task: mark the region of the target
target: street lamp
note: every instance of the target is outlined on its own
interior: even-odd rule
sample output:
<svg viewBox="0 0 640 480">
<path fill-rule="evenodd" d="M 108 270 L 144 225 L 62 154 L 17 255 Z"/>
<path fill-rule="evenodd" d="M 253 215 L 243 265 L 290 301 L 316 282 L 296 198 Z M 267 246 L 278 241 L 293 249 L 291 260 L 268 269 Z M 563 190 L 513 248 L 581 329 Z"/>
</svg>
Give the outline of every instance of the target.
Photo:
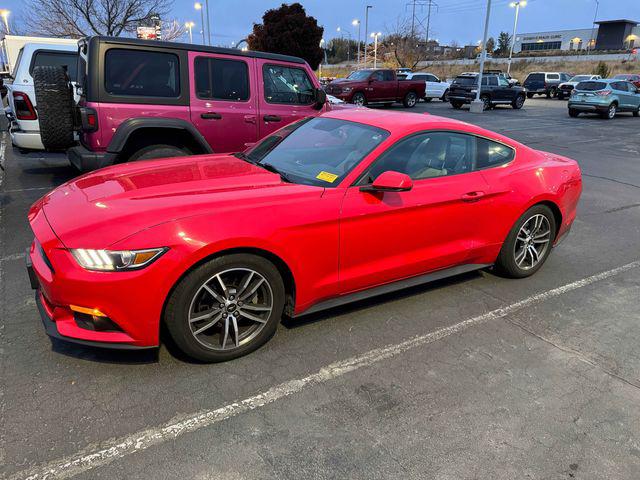
<svg viewBox="0 0 640 480">
<path fill-rule="evenodd" d="M 360 62 L 361 44 L 361 24 L 360 20 L 356 19 L 352 20 L 352 25 L 358 27 L 358 42 L 357 59 L 358 67 L 360 66 Z"/>
<path fill-rule="evenodd" d="M 521 0 L 512 2 L 508 5 L 512 8 L 515 8 L 515 17 L 513 33 L 508 62 L 507 74 L 509 74 L 512 61 L 512 57 L 516 36 L 518 19 L 519 15 L 519 11 L 520 7 L 526 6 L 527 2 L 526 0 Z"/>
<path fill-rule="evenodd" d="M 471 113 L 480 113 L 484 111 L 484 103 L 480 99 L 482 84 L 482 80 L 486 55 L 486 47 L 490 17 L 491 7 L 491 0 L 487 0 L 487 5 L 484 29 L 484 33 L 482 43 L 482 48 L 480 62 L 480 66 L 477 83 L 478 82 L 475 100 L 471 102 L 470 109 Z"/>
<path fill-rule="evenodd" d="M 374 68 L 377 68 L 377 51 L 378 41 L 378 37 L 382 35 L 382 33 L 380 32 L 374 32 L 370 34 L 373 39 L 374 37 Z"/>
<path fill-rule="evenodd" d="M 188 30 L 189 35 L 189 39 L 190 43 L 193 43 L 192 33 L 192 29 L 195 24 L 194 22 L 190 21 L 185 23 L 185 26 Z"/>
<path fill-rule="evenodd" d="M 205 36 L 206 32 L 205 32 L 204 11 L 203 6 L 200 2 L 196 2 L 194 5 L 195 9 L 200 11 L 201 15 L 201 19 L 202 31 L 201 29 L 202 37 L 202 42 L 204 46 L 206 43 Z"/>
<path fill-rule="evenodd" d="M 598 11 L 599 5 L 599 0 L 595 0 L 596 4 L 593 23 L 592 24 L 591 34 L 590 39 L 587 45 L 587 55 L 593 42 L 595 44 L 594 34 Z"/>
<path fill-rule="evenodd" d="M 10 11 L 5 9 L 1 10 L 0 11 L 0 15 L 2 16 L 5 26 L 7 36 L 8 35 L 10 34 L 10 30 L 8 22 L 8 16 L 10 13 Z"/>
<path fill-rule="evenodd" d="M 364 66 L 366 69 L 367 57 L 367 45 L 368 43 L 366 33 L 368 30 L 368 19 L 369 9 L 373 8 L 373 6 L 369 5 L 367 5 L 365 11 L 365 35 L 364 42 L 365 40 L 364 47 Z"/>
</svg>

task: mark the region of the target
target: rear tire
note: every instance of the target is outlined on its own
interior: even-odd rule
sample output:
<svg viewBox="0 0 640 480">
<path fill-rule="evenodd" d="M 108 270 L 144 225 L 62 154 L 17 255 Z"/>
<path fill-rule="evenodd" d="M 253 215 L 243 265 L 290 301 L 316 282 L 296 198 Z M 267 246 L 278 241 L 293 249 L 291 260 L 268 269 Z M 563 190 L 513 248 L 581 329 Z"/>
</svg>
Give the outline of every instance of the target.
<svg viewBox="0 0 640 480">
<path fill-rule="evenodd" d="M 601 113 L 601 118 L 608 120 L 611 120 L 615 118 L 617 111 L 617 106 L 614 102 L 608 107 L 607 111 Z"/>
<path fill-rule="evenodd" d="M 406 94 L 403 100 L 403 104 L 405 108 L 414 108 L 417 103 L 418 98 L 416 94 L 416 93 L 411 91 Z"/>
<path fill-rule="evenodd" d="M 570 117 L 575 118 L 577 118 L 578 117 L 580 113 L 578 110 L 571 108 L 569 108 L 568 112 Z"/>
<path fill-rule="evenodd" d="M 538 204 L 527 210 L 516 222 L 509 233 L 501 249 L 496 262 L 496 269 L 498 273 L 510 278 L 524 278 L 532 275 L 540 269 L 550 254 L 555 238 L 557 228 L 555 218 L 550 208 L 545 205 Z M 526 234 L 527 226 L 535 225 L 535 219 L 539 219 L 541 223 L 541 229 L 537 231 L 532 228 Z M 539 255 L 536 259 L 536 253 L 532 253 L 525 245 L 530 245 L 536 248 Z M 533 239 L 534 243 L 528 244 L 529 240 L 525 241 L 520 240 L 524 237 Z M 547 244 L 536 243 L 546 239 Z M 521 257 L 524 251 L 524 258 Z M 549 232 L 543 236 L 544 232 Z"/>
<path fill-rule="evenodd" d="M 74 104 L 72 87 L 66 72 L 62 67 L 48 66 L 41 66 L 34 69 L 33 75 L 36 103 L 41 139 L 44 146 L 47 150 L 64 150 L 74 145 Z"/>
<path fill-rule="evenodd" d="M 480 97 L 480 99 L 483 103 L 483 110 L 486 111 L 491 109 L 492 107 L 491 101 L 489 96 L 485 95 L 484 95 Z"/>
<path fill-rule="evenodd" d="M 247 354 L 259 348 L 273 336 L 281 319 L 285 302 L 285 290 L 283 281 L 276 267 L 263 257 L 247 254 L 232 254 L 213 259 L 192 270 L 180 280 L 168 298 L 164 312 L 163 319 L 169 333 L 178 348 L 190 357 L 203 362 L 220 362 L 230 360 Z M 241 311 L 249 305 L 253 307 L 247 313 L 258 318 L 261 314 L 257 304 L 252 303 L 251 298 L 260 296 L 259 290 L 244 301 L 246 305 L 242 307 L 242 283 L 247 277 L 244 272 L 254 272 L 253 279 L 262 277 L 265 296 L 270 295 L 271 308 L 263 317 L 263 322 L 253 322 L 242 315 Z M 232 288 L 238 293 L 232 311 L 229 307 L 231 297 L 223 293 L 216 282 L 208 288 L 224 298 L 225 303 L 218 303 L 220 300 L 204 292 L 203 285 L 209 285 L 219 275 L 223 276 L 235 271 L 240 272 L 237 283 L 225 283 L 230 293 Z M 209 318 L 196 322 L 193 316 L 206 311 L 217 312 L 230 312 L 207 328 L 207 322 L 214 319 Z M 258 282 L 250 279 L 244 290 L 250 289 Z M 234 323 L 229 325 L 229 336 L 224 336 L 225 322 Z M 235 341 L 234 326 L 238 328 L 239 341 Z M 196 329 L 201 329 L 204 324 L 205 330 L 199 334 Z M 259 303 L 267 301 L 264 297 Z M 229 276 L 223 281 L 228 282 Z M 218 305 L 225 305 L 222 309 Z M 242 331 L 244 325 L 247 329 Z"/>
<path fill-rule="evenodd" d="M 534 96 L 534 94 L 532 93 L 527 93 L 526 95 L 528 99 L 532 99 Z"/>
<path fill-rule="evenodd" d="M 455 109 L 461 109 L 463 103 L 458 101 L 450 101 L 451 106 Z"/>
<path fill-rule="evenodd" d="M 172 145 L 160 144 L 152 145 L 142 148 L 134 153 L 127 159 L 124 161 L 136 161 L 163 158 L 178 157 L 192 155 L 189 150 L 180 148 Z"/>
</svg>

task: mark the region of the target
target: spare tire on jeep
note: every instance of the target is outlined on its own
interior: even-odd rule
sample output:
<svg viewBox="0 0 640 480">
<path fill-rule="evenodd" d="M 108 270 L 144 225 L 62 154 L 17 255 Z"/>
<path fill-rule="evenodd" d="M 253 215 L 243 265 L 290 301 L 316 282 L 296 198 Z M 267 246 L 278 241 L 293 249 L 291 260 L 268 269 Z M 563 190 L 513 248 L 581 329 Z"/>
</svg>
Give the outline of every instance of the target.
<svg viewBox="0 0 640 480">
<path fill-rule="evenodd" d="M 33 71 L 36 105 L 38 116 L 41 140 L 45 148 L 49 150 L 60 150 L 68 148 L 74 144 L 74 111 L 73 88 L 64 68 L 56 66 L 38 66 Z"/>
</svg>

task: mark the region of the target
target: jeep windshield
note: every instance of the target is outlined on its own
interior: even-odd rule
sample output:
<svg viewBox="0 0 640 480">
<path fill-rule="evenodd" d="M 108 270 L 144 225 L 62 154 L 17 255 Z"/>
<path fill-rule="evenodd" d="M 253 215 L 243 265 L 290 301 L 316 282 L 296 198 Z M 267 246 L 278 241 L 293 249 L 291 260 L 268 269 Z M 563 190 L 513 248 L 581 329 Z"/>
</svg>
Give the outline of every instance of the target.
<svg viewBox="0 0 640 480">
<path fill-rule="evenodd" d="M 299 121 L 284 128 L 267 137 L 243 153 L 234 154 L 239 158 L 279 174 L 284 180 L 302 184 L 326 187 L 336 187 L 347 174 L 375 148 L 389 136 L 389 131 L 355 122 L 328 118 L 317 117 Z"/>
</svg>

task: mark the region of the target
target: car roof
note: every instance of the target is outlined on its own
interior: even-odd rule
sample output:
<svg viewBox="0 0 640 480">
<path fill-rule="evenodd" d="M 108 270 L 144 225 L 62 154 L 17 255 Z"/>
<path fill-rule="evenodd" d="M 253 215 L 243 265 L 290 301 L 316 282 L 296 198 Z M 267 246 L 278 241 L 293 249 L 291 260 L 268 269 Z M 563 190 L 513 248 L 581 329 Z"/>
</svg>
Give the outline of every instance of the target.
<svg viewBox="0 0 640 480">
<path fill-rule="evenodd" d="M 92 36 L 80 41 L 88 43 L 96 41 L 103 43 L 107 43 L 123 45 L 142 46 L 178 50 L 197 51 L 201 52 L 222 54 L 238 56 L 282 61 L 300 64 L 306 64 L 305 60 L 298 57 L 287 55 L 247 50 L 246 51 L 238 49 L 200 45 L 194 44 L 141 39 L 122 37 Z"/>
<path fill-rule="evenodd" d="M 355 109 L 334 110 L 325 113 L 321 116 L 326 117 L 361 123 L 383 129 L 392 133 L 400 131 L 403 132 L 414 131 L 433 128 L 444 128 L 450 127 L 459 131 L 461 125 L 472 127 L 470 124 L 449 118 L 441 117 L 424 113 L 413 113 L 375 110 L 367 108 L 353 108 Z"/>
</svg>

